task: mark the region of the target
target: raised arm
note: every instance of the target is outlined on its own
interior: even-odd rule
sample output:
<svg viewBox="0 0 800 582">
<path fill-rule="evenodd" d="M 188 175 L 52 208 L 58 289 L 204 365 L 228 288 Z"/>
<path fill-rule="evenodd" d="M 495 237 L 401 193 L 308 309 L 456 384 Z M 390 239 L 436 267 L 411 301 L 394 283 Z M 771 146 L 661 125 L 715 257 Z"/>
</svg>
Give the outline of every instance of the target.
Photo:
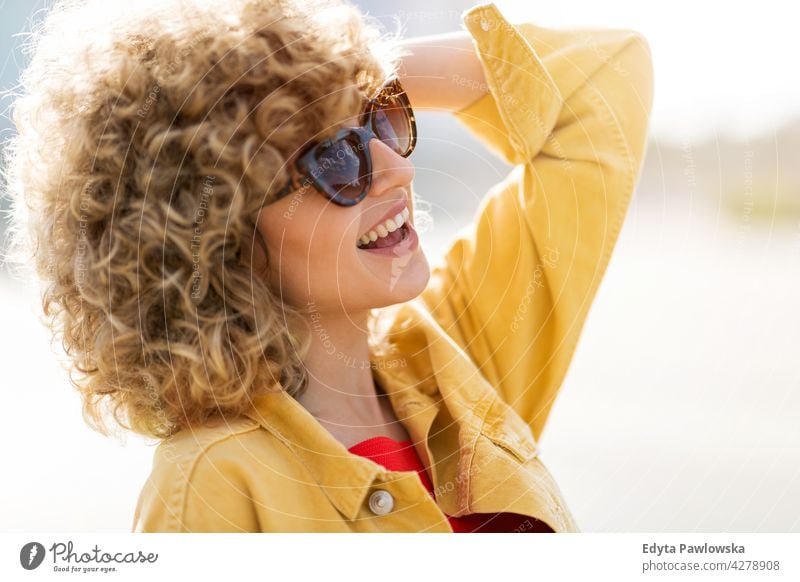
<svg viewBox="0 0 800 582">
<path fill-rule="evenodd" d="M 643 36 L 633 31 L 613 29 L 547 29 L 531 24 L 511 25 L 493 4 L 468 9 L 463 19 L 484 75 L 476 74 L 473 61 L 463 54 L 462 36 L 451 36 L 452 47 L 432 50 L 449 52 L 451 59 L 431 58 L 417 53 L 407 68 L 407 84 L 426 105 L 453 110 L 452 104 L 465 103 L 454 115 L 503 159 L 516 166 L 507 178 L 490 190 L 471 226 L 463 231 L 435 267 L 421 300 L 448 334 L 469 354 L 502 397 L 528 422 L 538 439 L 567 370 L 590 307 L 611 256 L 641 168 L 653 91 L 653 76 L 649 48 Z M 483 87 L 489 90 L 472 98 Z"/>
<path fill-rule="evenodd" d="M 454 112 L 464 108 L 486 95 L 488 91 L 482 65 L 476 53 L 471 36 L 465 31 L 458 31 L 453 33 L 416 37 L 403 41 L 401 45 L 407 54 L 402 60 L 399 72 L 402 83 L 415 109 L 430 109 Z M 459 84 L 458 79 L 465 80 Z"/>
</svg>

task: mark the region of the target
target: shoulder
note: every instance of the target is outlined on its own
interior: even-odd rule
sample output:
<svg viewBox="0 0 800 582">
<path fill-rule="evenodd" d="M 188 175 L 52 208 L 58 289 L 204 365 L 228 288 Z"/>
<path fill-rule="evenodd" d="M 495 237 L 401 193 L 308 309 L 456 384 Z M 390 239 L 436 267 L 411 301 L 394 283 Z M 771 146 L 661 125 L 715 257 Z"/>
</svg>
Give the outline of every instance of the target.
<svg viewBox="0 0 800 582">
<path fill-rule="evenodd" d="M 253 455 L 269 454 L 272 445 L 270 435 L 254 420 L 244 417 L 232 419 L 215 419 L 200 427 L 187 428 L 162 441 L 155 451 L 151 472 L 141 491 L 134 516 L 133 531 L 183 532 L 202 531 L 257 531 L 257 518 L 250 492 L 249 466 L 253 464 Z"/>
<path fill-rule="evenodd" d="M 225 449 L 236 443 L 247 439 L 249 435 L 255 435 L 259 432 L 260 426 L 255 420 L 243 416 L 230 419 L 216 418 L 201 426 L 189 427 L 182 430 L 168 438 L 161 441 L 154 454 L 154 467 L 165 464 L 182 468 L 191 468 L 205 455 L 216 453 L 221 449 Z"/>
</svg>

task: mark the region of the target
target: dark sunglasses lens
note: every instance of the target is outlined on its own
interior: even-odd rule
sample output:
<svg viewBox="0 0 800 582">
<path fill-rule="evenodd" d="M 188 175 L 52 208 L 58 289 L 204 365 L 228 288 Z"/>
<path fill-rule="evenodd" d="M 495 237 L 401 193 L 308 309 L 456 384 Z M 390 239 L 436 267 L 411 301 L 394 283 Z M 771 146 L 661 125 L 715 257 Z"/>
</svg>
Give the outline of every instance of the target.
<svg viewBox="0 0 800 582">
<path fill-rule="evenodd" d="M 351 139 L 340 139 L 329 146 L 318 150 L 315 157 L 318 165 L 318 180 L 325 185 L 329 195 L 334 194 L 344 199 L 357 200 L 365 188 L 366 182 L 366 162 L 363 150 L 359 145 L 356 138 Z"/>
<path fill-rule="evenodd" d="M 379 138 L 394 151 L 400 155 L 405 156 L 411 154 L 412 138 L 412 133 L 409 109 L 399 95 L 387 99 L 385 103 L 377 107 L 374 112 L 374 131 Z"/>
</svg>

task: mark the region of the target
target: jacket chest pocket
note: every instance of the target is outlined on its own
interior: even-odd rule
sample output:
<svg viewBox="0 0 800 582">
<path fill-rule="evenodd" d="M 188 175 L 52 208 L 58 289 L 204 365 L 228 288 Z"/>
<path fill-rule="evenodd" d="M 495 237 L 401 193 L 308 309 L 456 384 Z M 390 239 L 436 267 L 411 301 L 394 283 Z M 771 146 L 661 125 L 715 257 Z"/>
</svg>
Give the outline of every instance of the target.
<svg viewBox="0 0 800 582">
<path fill-rule="evenodd" d="M 512 457 L 520 463 L 524 463 L 538 456 L 539 452 L 538 446 L 529 427 L 515 411 L 498 398 L 496 398 L 486 415 L 479 434 L 487 439 L 496 447 Z"/>
<path fill-rule="evenodd" d="M 482 433 L 482 435 L 494 445 L 498 449 L 509 455 L 520 463 L 524 463 L 537 456 L 539 452 L 535 443 L 523 440 L 513 435 L 509 435 L 505 433 L 496 434 Z"/>
<path fill-rule="evenodd" d="M 572 531 L 576 529 L 559 490 L 551 476 L 538 457 L 536 446 L 526 441 L 515 441 L 502 435 L 481 433 L 474 463 L 474 468 L 469 495 L 469 511 L 476 513 L 512 512 L 533 517 L 548 524 L 553 531 Z"/>
</svg>

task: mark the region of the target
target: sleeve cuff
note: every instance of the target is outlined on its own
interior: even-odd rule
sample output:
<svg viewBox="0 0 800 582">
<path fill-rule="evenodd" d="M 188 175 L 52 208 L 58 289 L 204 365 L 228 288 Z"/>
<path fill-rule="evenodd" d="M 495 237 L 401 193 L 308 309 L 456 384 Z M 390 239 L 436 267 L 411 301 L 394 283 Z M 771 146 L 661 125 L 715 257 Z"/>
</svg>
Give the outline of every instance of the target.
<svg viewBox="0 0 800 582">
<path fill-rule="evenodd" d="M 507 21 L 493 3 L 473 6 L 462 14 L 462 21 L 472 37 L 486 77 L 489 93 L 456 113 L 456 118 L 511 164 L 527 163 L 537 155 L 556 123 L 563 104 L 563 100 L 556 84 L 529 43 L 515 26 Z"/>
</svg>

